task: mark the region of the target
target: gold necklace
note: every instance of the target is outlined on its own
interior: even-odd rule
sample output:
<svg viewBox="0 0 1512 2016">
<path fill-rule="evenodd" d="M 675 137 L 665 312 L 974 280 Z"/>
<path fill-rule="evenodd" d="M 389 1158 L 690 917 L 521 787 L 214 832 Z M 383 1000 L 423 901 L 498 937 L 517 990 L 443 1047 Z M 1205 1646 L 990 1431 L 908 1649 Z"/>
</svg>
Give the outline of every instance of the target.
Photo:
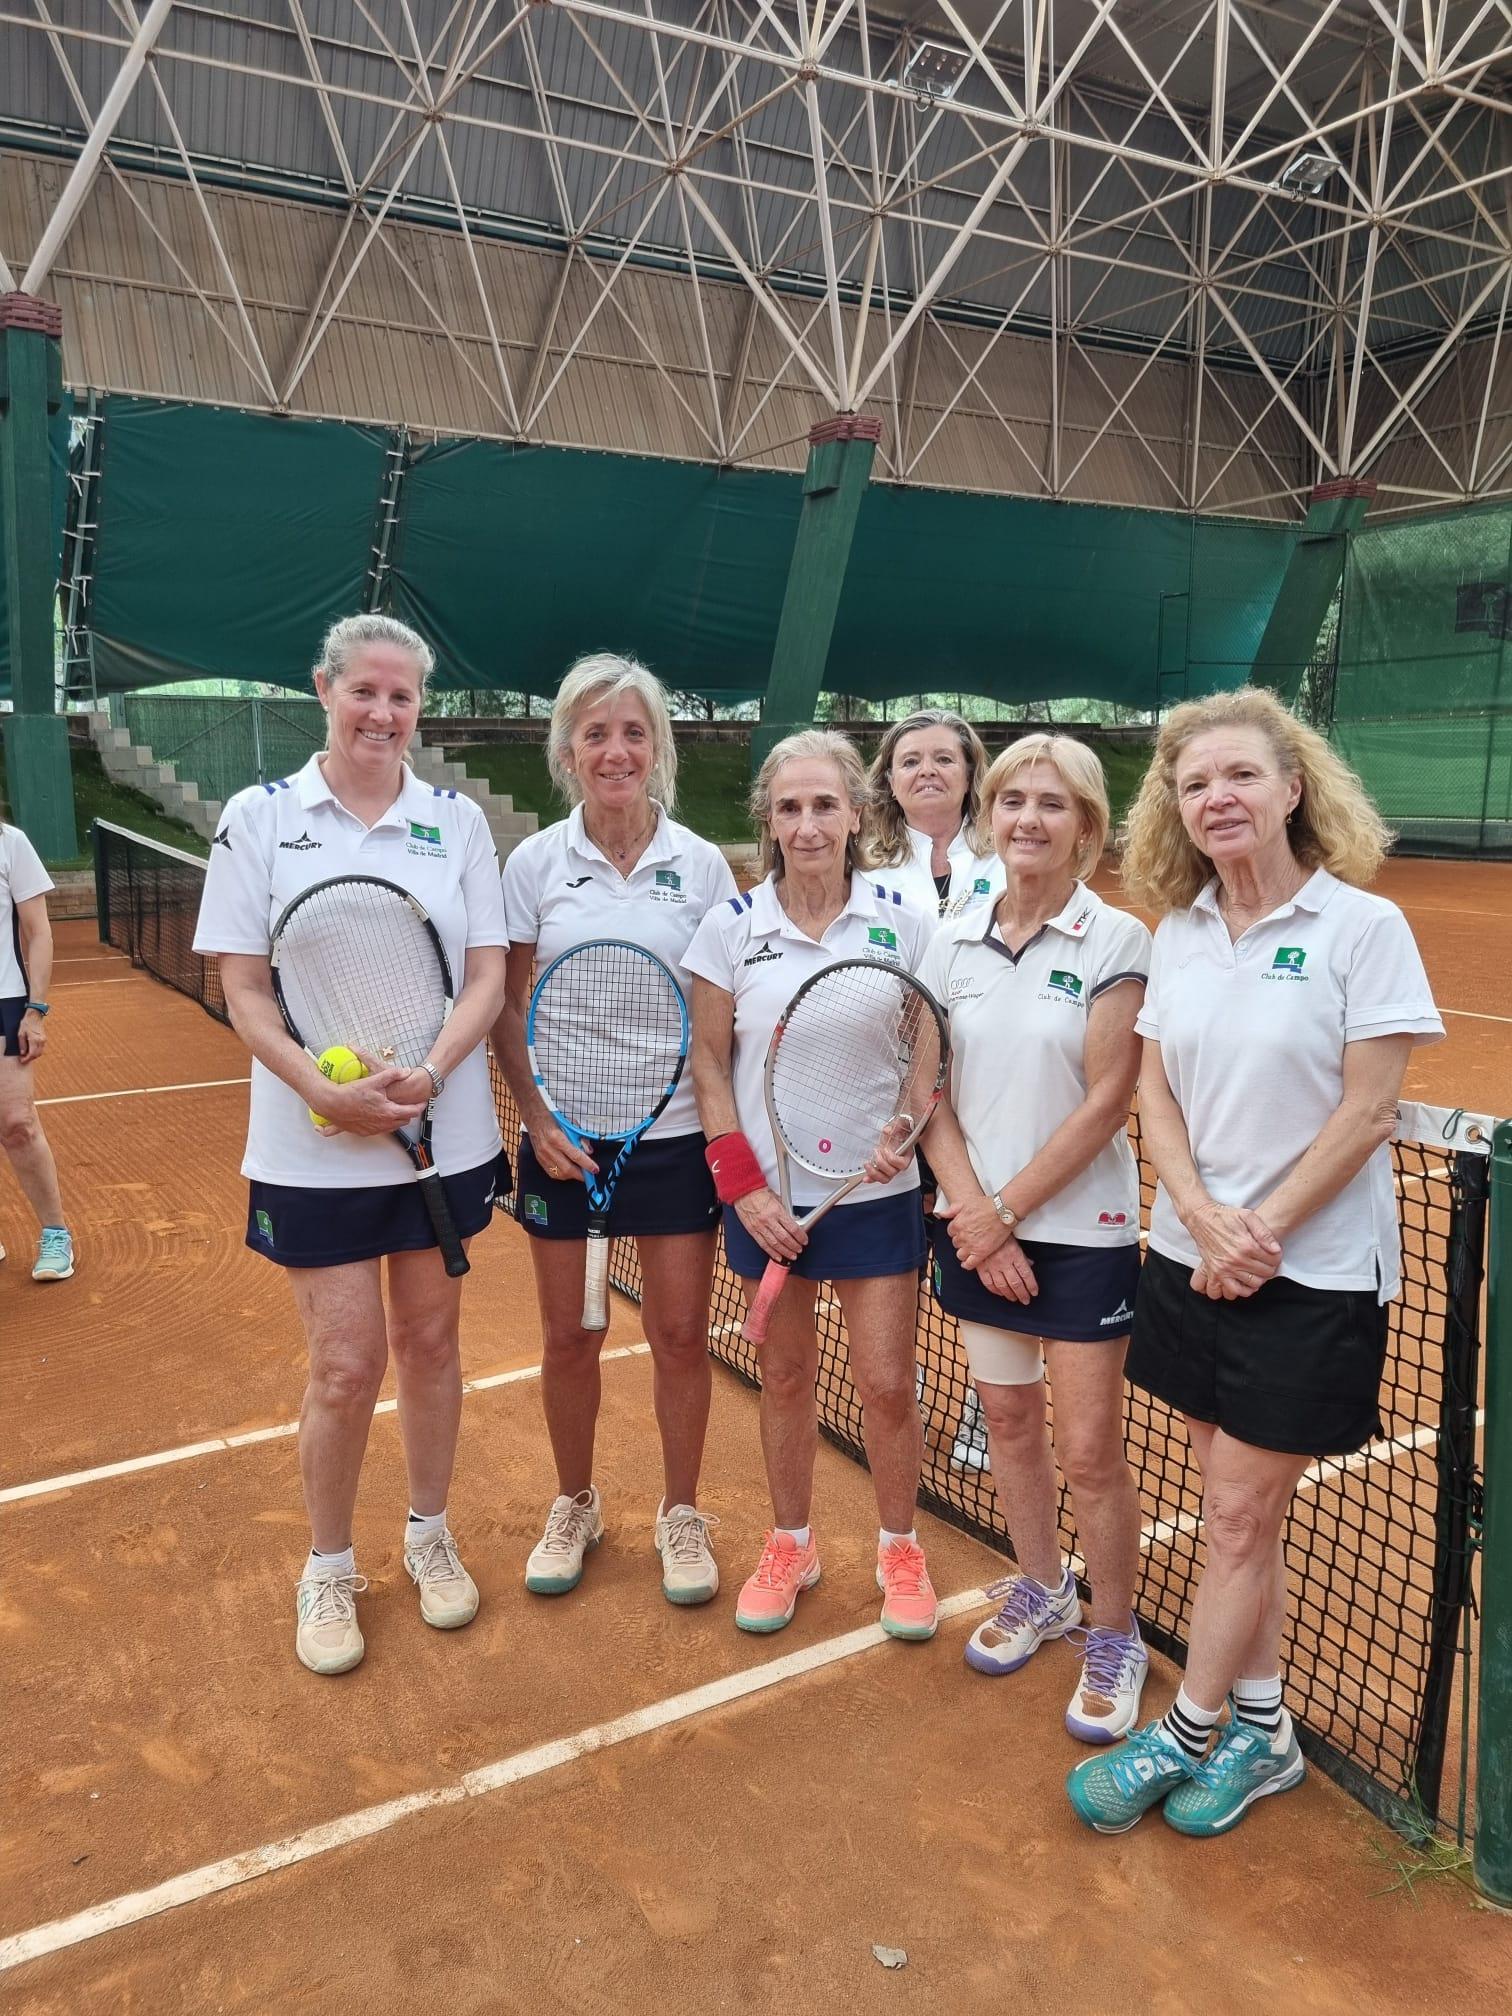
<svg viewBox="0 0 1512 2016">
<path fill-rule="evenodd" d="M 656 821 L 654 817 L 640 833 L 622 847 L 614 847 L 598 840 L 584 821 L 587 836 L 600 851 L 616 861 L 623 861 L 642 846 L 654 830 Z"/>
</svg>

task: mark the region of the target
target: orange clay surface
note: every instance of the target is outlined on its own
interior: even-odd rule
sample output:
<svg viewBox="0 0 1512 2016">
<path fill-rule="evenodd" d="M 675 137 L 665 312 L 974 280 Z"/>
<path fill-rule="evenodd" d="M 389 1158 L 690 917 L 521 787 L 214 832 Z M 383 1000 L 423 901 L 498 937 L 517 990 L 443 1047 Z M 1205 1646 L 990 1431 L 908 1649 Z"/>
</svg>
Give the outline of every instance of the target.
<svg viewBox="0 0 1512 2016">
<path fill-rule="evenodd" d="M 1154 1817 L 1116 1841 L 1080 1829 L 1060 1787 L 1081 1752 L 1058 1727 L 1074 1670 L 1070 1649 L 1052 1645 L 1018 1677 L 991 1683 L 960 1663 L 974 1608 L 921 1648 L 882 1643 L 590 1755 L 568 1753 L 538 1774 L 249 1880 L 0 1973 L 0 2005 L 13 2012 L 607 2012 L 1047 2010 L 1112 2004 L 1163 2011 L 1501 2011 L 1512 1966 L 1512 1924 L 1445 1879 L 1402 1885 L 1410 1851 L 1317 1775 L 1217 1843 L 1184 1843 Z M 873 1511 L 866 1474 L 821 1446 L 815 1516 L 826 1573 L 789 1630 L 767 1640 L 736 1633 L 730 1612 L 767 1518 L 753 1395 L 718 1368 L 705 1479 L 726 1586 L 709 1609 L 679 1612 L 662 1602 L 649 1528 L 660 1487 L 645 1356 L 607 1363 L 597 1465 L 610 1528 L 577 1593 L 551 1602 L 524 1593 L 521 1568 L 553 1488 L 535 1378 L 540 1341 L 523 1234 L 502 1218 L 475 1245 L 462 1322 L 465 1374 L 528 1376 L 467 1396 L 452 1515 L 484 1607 L 465 1633 L 427 1631 L 398 1558 L 405 1485 L 393 1415 L 375 1421 L 357 1520 L 368 1662 L 339 1681 L 310 1677 L 292 1658 L 292 1585 L 306 1546 L 292 1437 L 208 1452 L 3 1506 L 0 1682 L 8 1705 L 0 1941 L 402 1795 L 456 1785 L 463 1773 L 786 1659 L 873 1622 Z M 241 1245 L 246 1192 L 236 1173 L 246 1094 L 244 1052 L 227 1031 L 65 925 L 42 1098 L 65 1181 L 82 1257 L 73 1283 L 33 1288 L 22 1264 L 31 1239 L 12 1179 L 0 1173 L 0 1359 L 6 1430 L 0 1485 L 16 1485 L 296 1418 L 302 1347 L 282 1277 Z M 1512 1107 L 1512 1018 L 1512 985 L 1512 869 L 1393 863 L 1382 886 L 1408 909 L 1452 1033 L 1414 1061 L 1411 1096 L 1486 1110 Z M 1002 1558 L 930 1518 L 919 1522 L 941 1594 L 971 1591 L 1003 1570 Z M 615 1297 L 610 1350 L 640 1343 L 637 1311 Z M 1157 1660 L 1146 1705 L 1163 1708 L 1176 1680 Z M 111 1099 L 86 1095 L 182 1084 L 207 1088 Z M 880 1968 L 873 1942 L 908 1952 L 901 1972 Z"/>
</svg>

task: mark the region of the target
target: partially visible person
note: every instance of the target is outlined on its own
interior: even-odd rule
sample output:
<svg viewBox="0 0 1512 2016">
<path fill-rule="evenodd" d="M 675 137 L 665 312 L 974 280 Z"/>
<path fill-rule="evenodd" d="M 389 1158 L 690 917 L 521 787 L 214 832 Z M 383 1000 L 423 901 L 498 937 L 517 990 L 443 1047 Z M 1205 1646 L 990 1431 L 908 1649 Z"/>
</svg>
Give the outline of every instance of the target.
<svg viewBox="0 0 1512 2016">
<path fill-rule="evenodd" d="M 724 1214 L 726 1259 L 751 1304 L 770 1258 L 792 1264 L 761 1347 L 761 1436 L 774 1517 L 758 1562 L 737 1600 L 736 1624 L 749 1632 L 777 1631 L 792 1619 L 799 1594 L 818 1583 L 821 1563 L 810 1519 L 817 1442 L 815 1298 L 819 1281 L 832 1282 L 845 1319 L 850 1367 L 863 1410 L 863 1435 L 879 1512 L 876 1575 L 883 1594 L 881 1624 L 891 1636 L 924 1640 L 936 1631 L 937 1603 L 913 1521 L 924 1450 L 915 1396 L 917 1282 L 925 1251 L 917 1167 L 890 1157 L 887 1178 L 862 1185 L 806 1234 L 802 1217 L 836 1187 L 796 1166 L 792 1171 L 793 1214 L 779 1200 L 777 1154 L 763 1096 L 765 1060 L 774 1027 L 802 981 L 840 960 L 861 957 L 915 972 L 935 922 L 862 872 L 858 859 L 860 826 L 869 791 L 861 758 L 843 735 L 810 729 L 778 741 L 761 766 L 751 797 L 765 877 L 755 889 L 712 910 L 683 958 L 694 979 L 693 1080 Z"/>
<path fill-rule="evenodd" d="M 306 1335 L 309 1375 L 300 1415 L 299 1456 L 312 1545 L 296 1588 L 296 1656 L 312 1673 L 342 1674 L 365 1657 L 355 1599 L 367 1586 L 353 1554 L 353 1512 L 372 1415 L 390 1353 L 395 1363 L 399 1423 L 410 1494 L 402 1557 L 427 1625 L 450 1631 L 471 1622 L 479 1591 L 460 1559 L 446 1514 L 463 1400 L 458 1333 L 462 1280 L 447 1275 L 410 1160 L 390 1135 L 434 1103 L 433 1158 L 464 1245 L 490 1224 L 496 1196 L 509 1185 L 482 1042 L 503 1001 L 507 939 L 496 852 L 481 808 L 455 792 L 420 782 L 405 762 L 435 659 L 417 632 L 385 615 L 366 614 L 339 620 L 326 635 L 313 682 L 327 717 L 327 744 L 294 777 L 240 791 L 229 802 L 211 854 L 194 949 L 216 955 L 232 1025 L 254 1058 L 244 1174 L 250 1179 L 246 1245 L 285 1272 Z M 271 929 L 291 900 L 316 883 L 346 875 L 372 875 L 397 884 L 422 903 L 443 942 L 458 993 L 428 1056 L 402 1058 L 346 1085 L 328 1082 L 284 1026 L 271 982 Z"/>
<path fill-rule="evenodd" d="M 674 819 L 677 755 L 666 694 L 654 675 L 632 658 L 599 653 L 579 661 L 560 683 L 546 747 L 551 776 L 570 807 L 568 817 L 525 839 L 505 860 L 503 883 L 511 944 L 506 1002 L 493 1043 L 524 1124 L 519 1150 L 519 1219 L 528 1236 L 544 1339 L 541 1392 L 558 1485 L 541 1537 L 526 1563 L 526 1589 L 560 1596 L 574 1588 L 605 1529 L 594 1456 L 605 1332 L 582 1328 L 587 1221 L 585 1178 L 617 1151 L 596 1143 L 592 1154 L 574 1145 L 553 1121 L 533 1080 L 524 1034 L 533 981 L 556 957 L 596 938 L 624 939 L 658 956 L 682 986 L 682 956 L 705 915 L 736 892 L 733 874 L 717 848 Z M 635 1238 L 644 1286 L 640 1316 L 652 1357 L 653 1401 L 661 1445 L 663 1496 L 650 1526 L 668 1602 L 702 1604 L 718 1593 L 718 1571 L 710 1540 L 716 1520 L 698 1508 L 699 1483 L 712 1389 L 707 1327 L 719 1212 L 687 1068 L 669 1105 L 635 1147 L 613 1194 L 610 1235 Z"/>
<path fill-rule="evenodd" d="M 989 1677 L 1017 1672 L 1046 1641 L 1073 1634 L 1081 1643 L 1081 1670 L 1064 1717 L 1069 1732 L 1085 1742 L 1112 1743 L 1134 1726 L 1149 1662 L 1132 1609 L 1139 1556 L 1140 1501 L 1123 1445 L 1124 1362 L 1140 1276 L 1138 1171 L 1126 1129 L 1141 1049 L 1135 1026 L 1149 966 L 1150 934 L 1139 920 L 1106 904 L 1085 884 L 1105 845 L 1110 819 L 1105 779 L 1096 754 L 1069 736 L 1037 734 L 1018 739 L 993 762 L 983 785 L 983 819 L 1008 882 L 994 906 L 941 925 L 919 975 L 948 1011 L 952 1049 L 950 1098 L 937 1109 L 923 1140 L 941 1187 L 932 1230 L 938 1300 L 957 1319 L 988 1434 L 994 1486 L 1012 1541 L 1018 1571 L 991 1590 L 1001 1607 L 970 1636 L 965 1661 Z M 1059 1546 L 1056 1459 L 1070 1489 L 1092 1598 L 1091 1625 L 1085 1632 L 1075 1577 Z M 1046 1365 L 1054 1400 L 1054 1457 L 1047 1419 Z"/>
<path fill-rule="evenodd" d="M 54 1156 L 37 1115 L 34 1072 L 46 1046 L 53 947 L 46 897 L 54 886 L 32 844 L 17 826 L 0 825 L 0 1141 L 40 1227 L 32 1277 L 37 1282 L 65 1281 L 75 1273 L 75 1249 L 65 1217 Z"/>
<path fill-rule="evenodd" d="M 1360 782 L 1322 738 L 1262 689 L 1244 689 L 1176 707 L 1164 723 L 1130 819 L 1122 874 L 1133 900 L 1160 915 L 1141 1032 L 1141 1134 L 1159 1177 L 1127 1369 L 1129 1378 L 1182 1414 L 1203 1481 L 1204 1566 L 1193 1607 L 1186 1670 L 1173 1707 L 1110 1753 L 1071 1771 L 1067 1790 L 1078 1817 L 1102 1833 L 1124 1832 L 1158 1803 L 1177 1832 L 1205 1838 L 1228 1831 L 1257 1801 L 1300 1785 L 1305 1765 L 1283 1699 L 1281 1648 L 1290 1603 L 1282 1531 L 1299 1479 L 1314 1460 L 1351 1456 L 1381 1431 L 1378 1396 L 1387 1342 L 1387 1306 L 1399 1291 L 1400 1232 L 1389 1146 L 1410 1051 L 1445 1034 L 1411 932 L 1394 904 L 1368 892 L 1390 837 Z"/>
<path fill-rule="evenodd" d="M 922 708 L 888 727 L 868 773 L 872 792 L 863 834 L 863 857 L 912 905 L 938 918 L 985 911 L 1004 888 L 1004 866 L 984 835 L 979 815 L 987 754 L 974 728 L 954 711 Z"/>
</svg>

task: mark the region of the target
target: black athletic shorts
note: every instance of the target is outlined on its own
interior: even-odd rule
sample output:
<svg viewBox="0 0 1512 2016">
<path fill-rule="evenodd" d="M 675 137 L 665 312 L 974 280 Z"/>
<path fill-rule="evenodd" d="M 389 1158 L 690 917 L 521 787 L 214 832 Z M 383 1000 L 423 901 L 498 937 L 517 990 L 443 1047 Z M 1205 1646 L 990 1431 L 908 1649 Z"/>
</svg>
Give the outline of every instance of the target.
<svg viewBox="0 0 1512 2016">
<path fill-rule="evenodd" d="M 417 1179 L 361 1188 L 326 1189 L 281 1185 L 251 1179 L 246 1244 L 254 1251 L 286 1268 L 316 1268 L 350 1264 L 399 1252 L 432 1249 L 437 1244 Z M 503 1151 L 474 1169 L 440 1177 L 460 1238 L 467 1239 L 483 1231 L 511 1191 L 509 1160 Z"/>
<path fill-rule="evenodd" d="M 1313 1456 L 1352 1454 L 1381 1432 L 1379 1394 L 1387 1344 L 1389 1305 L 1379 1304 L 1374 1291 L 1320 1290 L 1277 1275 L 1252 1296 L 1236 1301 L 1211 1300 L 1190 1290 L 1191 1269 L 1150 1249 L 1145 1260 L 1126 1370 L 1127 1378 L 1183 1414 L 1220 1426 L 1226 1434 L 1257 1447 Z"/>
<path fill-rule="evenodd" d="M 26 996 L 0 998 L 0 1054 L 14 1057 L 20 1055 L 19 1038 L 20 1024 L 26 1009 Z"/>
</svg>

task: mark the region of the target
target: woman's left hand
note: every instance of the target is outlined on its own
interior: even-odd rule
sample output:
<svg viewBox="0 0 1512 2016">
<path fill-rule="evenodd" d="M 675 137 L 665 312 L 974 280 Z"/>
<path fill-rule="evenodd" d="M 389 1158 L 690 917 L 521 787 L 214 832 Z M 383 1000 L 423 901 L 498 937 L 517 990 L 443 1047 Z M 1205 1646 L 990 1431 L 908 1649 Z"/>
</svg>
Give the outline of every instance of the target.
<svg viewBox="0 0 1512 2016">
<path fill-rule="evenodd" d="M 914 1154 L 912 1146 L 900 1150 L 898 1144 L 906 1140 L 912 1129 L 912 1121 L 905 1116 L 899 1116 L 884 1129 L 866 1165 L 866 1180 L 871 1183 L 887 1183 L 905 1171 L 911 1164 Z"/>
<path fill-rule="evenodd" d="M 998 1252 L 1013 1235 L 999 1218 L 989 1198 L 984 1193 L 958 1202 L 951 1202 L 935 1210 L 937 1218 L 948 1225 L 952 1241 L 961 1264 L 974 1271 L 979 1270 L 982 1262 Z"/>
<path fill-rule="evenodd" d="M 46 1024 L 44 1018 L 33 1010 L 27 1010 L 22 1016 L 17 1034 L 19 1060 L 24 1063 L 33 1064 L 40 1058 L 47 1041 Z"/>
<path fill-rule="evenodd" d="M 979 1280 L 993 1293 L 1022 1304 L 1030 1303 L 1039 1290 L 1032 1265 L 1017 1239 L 1010 1233 L 1000 1249 L 975 1269 Z"/>
<path fill-rule="evenodd" d="M 1192 1292 L 1213 1300 L 1221 1299 L 1230 1301 L 1250 1298 L 1268 1280 L 1274 1277 L 1279 1267 L 1281 1255 L 1278 1243 L 1274 1259 L 1266 1270 L 1238 1261 L 1222 1267 L 1200 1259 L 1192 1274 L 1190 1285 Z M 1255 1218 L 1258 1225 L 1274 1240 L 1274 1235 L 1255 1214 L 1246 1214 Z"/>
</svg>

